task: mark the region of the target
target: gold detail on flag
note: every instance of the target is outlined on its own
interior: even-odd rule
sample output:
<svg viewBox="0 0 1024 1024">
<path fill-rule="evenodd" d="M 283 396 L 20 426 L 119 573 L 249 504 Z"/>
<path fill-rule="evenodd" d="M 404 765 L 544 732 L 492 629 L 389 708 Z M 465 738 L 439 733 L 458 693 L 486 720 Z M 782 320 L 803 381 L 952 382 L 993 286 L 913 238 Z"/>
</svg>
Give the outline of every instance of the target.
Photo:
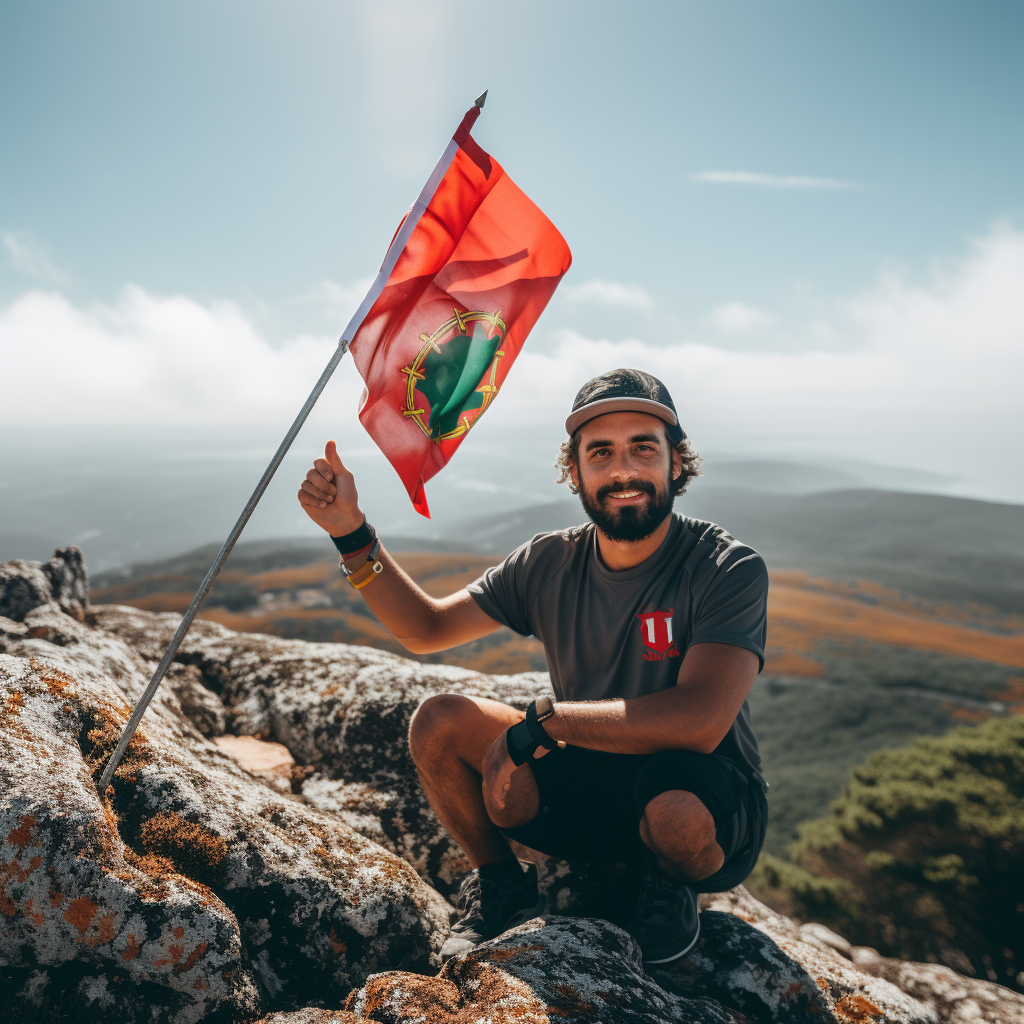
<svg viewBox="0 0 1024 1024">
<path fill-rule="evenodd" d="M 481 404 L 476 415 L 472 420 L 467 412 L 459 417 L 457 426 L 437 437 L 432 437 L 431 429 L 425 419 L 426 410 L 417 406 L 416 384 L 426 379 L 424 364 L 430 352 L 442 353 L 440 341 L 450 335 L 466 336 L 468 326 L 477 322 L 487 322 L 492 332 L 498 332 L 500 340 L 504 341 L 507 329 L 499 308 L 493 311 L 468 311 L 462 312 L 455 308 L 452 316 L 431 334 L 421 333 L 418 339 L 424 344 L 411 364 L 399 371 L 406 376 L 406 407 L 402 410 L 405 417 L 413 419 L 425 435 L 437 443 L 458 438 L 469 432 L 474 422 L 484 413 L 499 391 L 496 379 L 498 367 L 505 352 L 501 347 L 495 351 L 486 375 L 486 380 L 473 390 L 481 396 Z"/>
</svg>

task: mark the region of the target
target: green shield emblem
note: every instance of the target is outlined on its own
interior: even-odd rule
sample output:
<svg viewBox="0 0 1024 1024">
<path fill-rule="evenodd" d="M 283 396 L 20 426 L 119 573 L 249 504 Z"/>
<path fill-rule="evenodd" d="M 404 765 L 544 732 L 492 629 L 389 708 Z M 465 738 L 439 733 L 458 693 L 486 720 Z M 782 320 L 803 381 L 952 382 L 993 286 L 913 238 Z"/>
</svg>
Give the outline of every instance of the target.
<svg viewBox="0 0 1024 1024">
<path fill-rule="evenodd" d="M 454 311 L 455 315 L 430 335 L 421 334 L 422 348 L 411 365 L 402 369 L 407 378 L 405 415 L 415 421 L 423 432 L 435 442 L 457 438 L 468 432 L 477 418 L 484 412 L 497 393 L 496 374 L 503 352 L 501 348 L 507 328 L 498 311 Z"/>
</svg>

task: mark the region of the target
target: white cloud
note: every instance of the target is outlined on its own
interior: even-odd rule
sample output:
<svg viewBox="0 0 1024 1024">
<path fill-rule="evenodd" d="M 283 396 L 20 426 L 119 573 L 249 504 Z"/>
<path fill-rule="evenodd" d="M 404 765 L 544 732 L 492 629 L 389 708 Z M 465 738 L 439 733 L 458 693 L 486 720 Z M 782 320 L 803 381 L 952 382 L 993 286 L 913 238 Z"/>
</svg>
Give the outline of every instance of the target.
<svg viewBox="0 0 1024 1024">
<path fill-rule="evenodd" d="M 858 190 L 863 187 L 858 183 L 846 180 L 805 176 L 781 176 L 755 172 L 720 170 L 708 170 L 691 174 L 691 180 L 706 183 L 748 185 L 773 189 L 847 190 Z"/>
<path fill-rule="evenodd" d="M 710 324 L 718 332 L 730 335 L 751 334 L 775 323 L 775 318 L 764 311 L 736 302 L 732 302 L 716 308 L 709 317 Z"/>
<path fill-rule="evenodd" d="M 114 305 L 78 308 L 58 293 L 32 291 L 0 311 L 0 359 L 8 385 L 0 409 L 0 421 L 12 424 L 101 424 L 274 423 L 291 421 L 329 359 L 335 339 L 299 336 L 276 348 L 262 337 L 238 307 L 227 302 L 206 306 L 186 297 L 156 297 L 137 287 L 127 287 Z"/>
<path fill-rule="evenodd" d="M 654 300 L 641 286 L 597 279 L 593 279 L 578 285 L 561 285 L 560 296 L 573 302 L 597 304 L 607 306 L 614 306 L 640 310 L 653 308 Z"/>
<path fill-rule="evenodd" d="M 67 280 L 67 275 L 53 264 L 47 256 L 45 246 L 29 232 L 8 232 L 3 233 L 2 240 L 11 264 L 15 270 L 41 281 L 52 283 L 59 283 Z"/>
</svg>

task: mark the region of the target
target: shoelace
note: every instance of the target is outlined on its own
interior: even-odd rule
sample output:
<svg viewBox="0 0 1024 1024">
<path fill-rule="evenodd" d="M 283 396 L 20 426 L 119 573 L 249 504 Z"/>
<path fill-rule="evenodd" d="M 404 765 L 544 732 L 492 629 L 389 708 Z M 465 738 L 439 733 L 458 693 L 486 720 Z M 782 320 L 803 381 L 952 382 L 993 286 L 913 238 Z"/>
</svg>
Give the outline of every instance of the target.
<svg viewBox="0 0 1024 1024">
<path fill-rule="evenodd" d="M 473 871 L 464 881 L 460 887 L 456 905 L 458 910 L 468 910 L 473 901 L 482 902 L 482 886 L 479 874 Z"/>
</svg>

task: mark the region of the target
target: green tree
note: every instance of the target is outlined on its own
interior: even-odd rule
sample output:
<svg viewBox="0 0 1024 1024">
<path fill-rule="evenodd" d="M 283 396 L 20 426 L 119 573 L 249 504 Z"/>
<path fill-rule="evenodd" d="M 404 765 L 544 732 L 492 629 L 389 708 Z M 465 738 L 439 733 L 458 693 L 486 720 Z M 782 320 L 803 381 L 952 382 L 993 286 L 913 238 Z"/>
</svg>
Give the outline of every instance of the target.
<svg viewBox="0 0 1024 1024">
<path fill-rule="evenodd" d="M 765 856 L 751 880 L 751 889 L 800 918 L 826 923 L 856 943 L 873 946 L 886 955 L 945 964 L 962 972 L 1024 989 L 1024 717 L 1018 716 L 957 729 L 942 737 L 919 739 L 904 748 L 876 753 L 857 769 L 828 817 L 803 824 L 791 863 Z"/>
</svg>

